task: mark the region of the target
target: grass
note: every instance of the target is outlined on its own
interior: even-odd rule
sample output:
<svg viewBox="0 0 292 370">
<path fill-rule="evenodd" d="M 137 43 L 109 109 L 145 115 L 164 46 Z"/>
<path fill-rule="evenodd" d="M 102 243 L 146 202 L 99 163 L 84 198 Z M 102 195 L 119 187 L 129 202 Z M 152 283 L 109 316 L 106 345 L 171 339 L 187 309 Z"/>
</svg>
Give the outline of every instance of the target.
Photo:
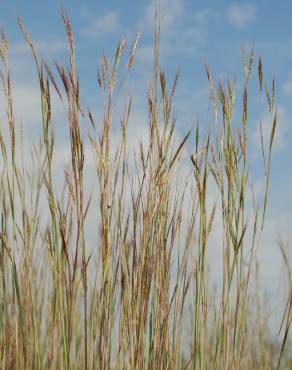
<svg viewBox="0 0 292 370">
<path fill-rule="evenodd" d="M 128 95 L 120 120 L 119 142 L 113 145 L 113 122 L 116 117 L 116 87 L 119 82 L 119 67 L 128 52 L 124 82 L 134 66 L 139 34 L 127 52 L 126 40 L 120 41 L 111 66 L 108 57 L 102 56 L 97 80 L 103 102 L 103 113 L 100 121 L 83 108 L 75 60 L 75 48 L 72 29 L 66 14 L 62 12 L 69 48 L 68 68 L 56 63 L 54 68 L 40 61 L 33 43 L 20 20 L 19 27 L 33 55 L 39 83 L 42 131 L 37 143 L 32 144 L 30 157 L 28 148 L 22 142 L 22 133 L 15 120 L 8 43 L 3 33 L 1 46 L 1 78 L 7 115 L 0 127 L 1 158 L 0 175 L 1 224 L 0 237 L 0 361 L 2 369 L 158 369 L 228 370 L 233 369 L 292 369 L 292 359 L 288 352 L 290 327 L 292 318 L 292 283 L 288 247 L 281 238 L 278 243 L 283 257 L 287 279 L 287 300 L 278 336 L 271 334 L 259 283 L 258 272 L 261 262 L 257 257 L 267 209 L 273 145 L 277 124 L 274 82 L 271 91 L 266 85 L 261 58 L 256 69 L 253 49 L 248 57 L 243 50 L 244 74 L 242 93 L 232 80 L 226 84 L 215 83 L 209 67 L 205 66 L 215 124 L 202 136 L 200 124 L 180 138 L 177 134 L 173 105 L 179 74 L 170 84 L 159 65 L 159 10 L 157 6 L 154 39 L 153 75 L 148 92 L 148 137 L 131 148 L 128 143 L 128 128 L 132 110 L 132 98 Z M 266 101 L 272 124 L 268 143 L 264 142 L 261 125 L 264 191 L 262 202 L 256 199 L 249 170 L 251 149 L 248 135 L 249 115 L 249 85 L 251 79 L 258 80 L 259 92 Z M 56 139 L 51 95 L 55 93 L 64 107 L 70 151 L 69 165 L 64 167 L 55 155 Z M 222 255 L 222 271 L 216 292 L 212 288 L 208 254 L 215 231 L 217 236 L 215 245 Z M 88 145 L 92 150 L 94 191 L 90 192 L 86 183 L 85 169 L 88 158 Z M 237 95 L 241 100 L 241 120 L 234 120 L 234 102 Z M 62 169 L 63 185 L 60 192 L 56 173 L 57 168 Z M 97 241 L 92 243 L 92 234 L 96 235 Z"/>
</svg>

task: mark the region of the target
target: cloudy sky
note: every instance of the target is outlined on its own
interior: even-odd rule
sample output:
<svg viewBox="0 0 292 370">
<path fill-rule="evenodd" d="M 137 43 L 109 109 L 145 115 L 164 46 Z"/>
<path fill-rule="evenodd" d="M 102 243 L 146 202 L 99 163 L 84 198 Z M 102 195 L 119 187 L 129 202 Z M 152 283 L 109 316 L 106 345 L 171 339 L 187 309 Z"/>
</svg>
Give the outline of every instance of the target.
<svg viewBox="0 0 292 370">
<path fill-rule="evenodd" d="M 277 104 L 279 123 L 272 166 L 271 196 L 268 211 L 268 219 L 263 240 L 262 252 L 263 268 L 268 282 L 274 281 L 280 265 L 276 244 L 278 232 L 291 242 L 292 208 L 292 103 L 292 30 L 291 19 L 292 3 L 287 0 L 281 1 L 281 6 L 276 6 L 276 2 L 271 0 L 260 0 L 235 2 L 224 0 L 215 1 L 163 0 L 161 5 L 162 9 L 161 63 L 169 76 L 173 76 L 177 70 L 181 69 L 181 77 L 176 100 L 177 129 L 183 134 L 199 119 L 201 125 L 208 124 L 209 95 L 207 82 L 204 70 L 204 62 L 208 63 L 214 77 L 226 82 L 227 78 L 236 78 L 241 83 L 243 75 L 241 54 L 243 45 L 247 51 L 254 45 L 257 59 L 260 55 L 263 59 L 265 80 L 270 85 L 274 76 L 276 80 Z M 103 52 L 112 56 L 119 39 L 125 36 L 131 42 L 137 32 L 141 32 L 136 63 L 131 82 L 131 88 L 134 93 L 134 123 L 132 132 L 139 137 L 148 121 L 143 110 L 145 104 L 145 88 L 151 77 L 153 14 L 153 7 L 151 1 L 115 0 L 98 1 L 56 0 L 45 1 L 21 0 L 0 0 L 0 26 L 5 32 L 9 41 L 16 110 L 19 119 L 28 129 L 33 129 L 38 125 L 39 115 L 39 95 L 31 58 L 17 25 L 16 19 L 19 15 L 38 48 L 39 52 L 51 65 L 55 59 L 66 62 L 67 54 L 66 38 L 60 15 L 60 7 L 64 8 L 72 22 L 77 48 L 77 62 L 83 100 L 83 104 L 94 111 L 98 111 L 98 99 L 96 79 L 97 65 Z M 261 110 L 257 93 L 252 87 L 251 95 L 252 109 L 249 122 L 251 139 L 256 154 L 259 145 L 258 123 L 261 118 L 268 129 L 269 121 Z M 255 172 L 255 181 L 260 191 L 262 184 Z M 61 107 L 56 102 L 56 115 Z M 257 169 L 257 158 L 255 154 L 254 164 Z"/>
</svg>

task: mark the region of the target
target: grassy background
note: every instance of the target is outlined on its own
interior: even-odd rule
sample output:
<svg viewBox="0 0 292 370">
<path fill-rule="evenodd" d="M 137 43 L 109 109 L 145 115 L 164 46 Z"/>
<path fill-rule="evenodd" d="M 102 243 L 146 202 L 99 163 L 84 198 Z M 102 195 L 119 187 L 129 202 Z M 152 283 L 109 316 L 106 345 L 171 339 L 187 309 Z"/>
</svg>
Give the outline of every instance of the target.
<svg viewBox="0 0 292 370">
<path fill-rule="evenodd" d="M 120 41 L 112 62 L 104 55 L 100 63 L 97 82 L 103 102 L 102 117 L 97 117 L 82 106 L 82 96 L 75 64 L 75 47 L 71 26 L 67 16 L 62 12 L 69 48 L 69 58 L 64 66 L 57 62 L 53 67 L 41 62 L 31 39 L 19 19 L 19 25 L 34 59 L 41 98 L 40 139 L 28 148 L 23 138 L 27 135 L 14 119 L 13 87 L 9 65 L 9 46 L 3 33 L 1 46 L 1 75 L 6 117 L 0 131 L 1 157 L 0 295 L 0 356 L 2 369 L 276 369 L 290 369 L 289 330 L 292 318 L 292 289 L 289 245 L 279 237 L 279 245 L 285 268 L 286 305 L 280 311 L 278 332 L 270 331 L 269 305 L 262 296 L 258 273 L 261 263 L 257 255 L 266 218 L 273 144 L 277 125 L 277 114 L 274 85 L 267 87 L 261 60 L 254 61 L 254 53 L 243 53 L 244 69 L 244 82 L 241 92 L 233 80 L 224 84 L 214 79 L 207 64 L 205 68 L 214 123 L 206 130 L 199 123 L 183 136 L 177 134 L 174 97 L 179 75 L 169 81 L 159 64 L 159 10 L 157 6 L 153 46 L 153 70 L 145 104 L 148 114 L 148 128 L 138 142 L 129 140 L 135 127 L 129 125 L 132 109 L 132 96 L 123 97 L 123 110 L 116 109 L 120 90 L 127 83 L 133 67 L 139 36 L 128 47 L 124 38 Z M 264 199 L 257 199 L 249 171 L 251 147 L 247 133 L 249 122 L 249 83 L 255 79 L 271 122 L 267 141 L 260 129 L 264 190 Z M 66 164 L 55 154 L 56 124 L 53 118 L 54 104 L 61 104 L 65 113 L 66 134 L 70 142 L 66 155 Z M 212 257 L 214 245 L 221 257 L 215 274 L 209 261 Z M 233 119 L 235 98 L 240 101 L 240 120 Z M 86 171 L 94 171 L 93 184 L 87 184 Z M 113 120 L 121 122 L 119 130 L 113 131 Z M 211 276 L 218 278 L 215 287 Z"/>
</svg>

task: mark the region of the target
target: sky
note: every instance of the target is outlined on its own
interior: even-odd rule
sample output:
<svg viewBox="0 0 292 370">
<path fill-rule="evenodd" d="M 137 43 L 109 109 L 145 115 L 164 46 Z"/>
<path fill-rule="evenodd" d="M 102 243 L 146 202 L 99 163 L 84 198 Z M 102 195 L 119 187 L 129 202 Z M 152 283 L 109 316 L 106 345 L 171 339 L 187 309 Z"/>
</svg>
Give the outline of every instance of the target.
<svg viewBox="0 0 292 370">
<path fill-rule="evenodd" d="M 183 135 L 198 120 L 204 128 L 210 121 L 209 91 L 203 63 L 208 63 L 215 80 L 220 79 L 224 82 L 235 77 L 239 83 L 243 79 L 242 46 L 249 52 L 254 45 L 256 61 L 260 55 L 263 59 L 264 77 L 270 86 L 274 76 L 276 83 L 276 98 L 279 123 L 274 150 L 270 195 L 266 228 L 262 240 L 261 255 L 266 282 L 277 290 L 276 277 L 282 267 L 276 244 L 278 234 L 291 243 L 292 207 L 292 103 L 292 27 L 291 23 L 292 1 L 284 0 L 277 3 L 271 0 L 238 1 L 214 0 L 195 1 L 189 0 L 161 0 L 161 65 L 171 79 L 179 69 L 181 75 L 176 97 L 177 130 Z M 63 25 L 59 9 L 64 8 L 72 23 L 76 45 L 77 64 L 84 106 L 98 113 L 99 104 L 96 71 L 102 53 L 113 56 L 119 40 L 125 36 L 131 44 L 137 32 L 141 33 L 130 88 L 134 96 L 133 127 L 130 132 L 136 137 L 143 134 L 147 120 L 145 113 L 145 89 L 151 76 L 153 17 L 153 1 L 113 0 L 101 1 L 54 0 L 46 1 L 0 0 L 0 28 L 4 30 L 10 44 L 10 63 L 14 85 L 13 91 L 19 119 L 30 130 L 36 130 L 39 114 L 39 94 L 31 57 L 17 24 L 17 15 L 21 18 L 37 47 L 40 55 L 52 66 L 55 59 L 67 63 L 68 53 Z M 252 107 L 249 124 L 254 153 L 259 152 L 258 122 L 262 118 L 264 125 L 264 132 L 268 132 L 269 121 L 262 109 L 256 89 L 252 84 L 250 99 Z M 258 188 L 263 188 L 257 159 L 255 153 L 252 171 Z M 62 109 L 56 101 L 56 114 Z M 62 130 L 59 139 L 62 146 Z"/>
</svg>

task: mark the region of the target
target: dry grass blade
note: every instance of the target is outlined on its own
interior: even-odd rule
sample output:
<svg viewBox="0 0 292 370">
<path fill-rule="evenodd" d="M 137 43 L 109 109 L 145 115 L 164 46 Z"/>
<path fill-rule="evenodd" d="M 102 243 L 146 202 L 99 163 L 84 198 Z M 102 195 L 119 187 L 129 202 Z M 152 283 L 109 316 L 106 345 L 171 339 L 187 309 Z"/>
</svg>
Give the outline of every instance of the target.
<svg viewBox="0 0 292 370">
<path fill-rule="evenodd" d="M 173 157 L 171 160 L 169 167 L 169 172 L 170 170 L 173 166 L 181 151 L 183 147 L 188 139 L 191 132 L 190 130 L 185 136 L 180 144 Z"/>
</svg>

